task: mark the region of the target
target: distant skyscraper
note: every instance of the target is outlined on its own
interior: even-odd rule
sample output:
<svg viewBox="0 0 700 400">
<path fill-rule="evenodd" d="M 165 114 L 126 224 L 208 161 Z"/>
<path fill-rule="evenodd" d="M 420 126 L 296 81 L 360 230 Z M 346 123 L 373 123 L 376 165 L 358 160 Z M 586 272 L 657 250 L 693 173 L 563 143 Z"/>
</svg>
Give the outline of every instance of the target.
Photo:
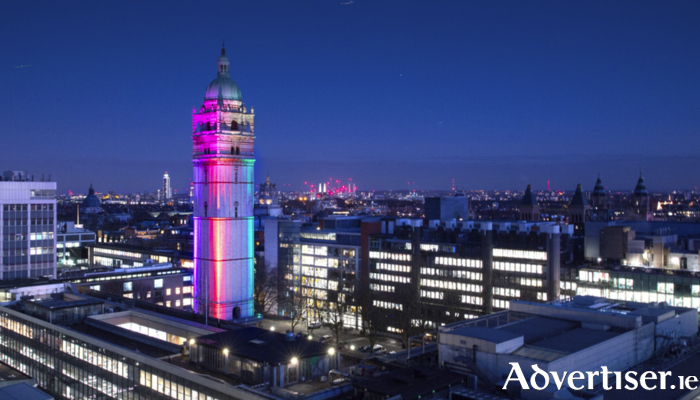
<svg viewBox="0 0 700 400">
<path fill-rule="evenodd" d="M 165 199 L 167 200 L 172 198 L 172 191 L 170 182 L 170 178 L 167 172 L 168 171 L 166 171 L 163 178 L 163 194 Z"/>
<path fill-rule="evenodd" d="M 253 244 L 253 209 L 254 187 L 253 181 L 254 147 L 254 113 L 252 107 L 249 114 L 243 104 L 240 89 L 229 76 L 229 61 L 223 48 L 218 61 L 218 76 L 207 88 L 203 106 L 198 110 L 193 110 L 193 157 L 194 213 L 195 311 L 202 313 L 207 309 L 210 316 L 227 320 L 253 315 Z"/>
</svg>

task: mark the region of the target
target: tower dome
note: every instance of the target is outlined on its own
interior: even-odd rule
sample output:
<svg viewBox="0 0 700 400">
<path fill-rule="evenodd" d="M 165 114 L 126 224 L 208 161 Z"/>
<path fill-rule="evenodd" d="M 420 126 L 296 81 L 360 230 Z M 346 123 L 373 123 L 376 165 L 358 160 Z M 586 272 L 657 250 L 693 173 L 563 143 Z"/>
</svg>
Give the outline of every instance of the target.
<svg viewBox="0 0 700 400">
<path fill-rule="evenodd" d="M 89 190 L 88 196 L 84 199 L 81 205 L 82 210 L 87 213 L 97 213 L 102 211 L 101 202 L 95 194 L 95 191 L 91 183 Z"/>
<path fill-rule="evenodd" d="M 223 100 L 242 101 L 242 98 L 240 90 L 234 81 L 229 76 L 229 60 L 225 53 L 225 49 L 223 48 L 220 56 L 217 61 L 218 73 L 217 78 L 212 81 L 207 88 L 205 94 L 205 101 L 216 100 Z"/>
</svg>

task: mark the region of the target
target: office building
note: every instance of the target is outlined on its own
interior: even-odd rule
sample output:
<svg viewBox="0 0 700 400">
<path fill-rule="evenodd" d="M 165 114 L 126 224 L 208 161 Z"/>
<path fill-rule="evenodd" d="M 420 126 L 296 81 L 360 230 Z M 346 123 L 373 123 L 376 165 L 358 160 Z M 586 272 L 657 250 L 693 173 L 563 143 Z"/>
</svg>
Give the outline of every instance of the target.
<svg viewBox="0 0 700 400">
<path fill-rule="evenodd" d="M 254 153 L 254 113 L 243 105 L 240 89 L 229 76 L 229 60 L 223 48 L 217 63 L 217 76 L 207 88 L 203 105 L 198 109 L 194 109 L 192 114 L 194 210 L 195 310 L 199 313 L 208 312 L 212 317 L 229 320 L 253 315 L 253 274 L 254 270 L 253 225 L 253 206 L 254 190 L 253 175 Z"/>
<path fill-rule="evenodd" d="M 58 222 L 57 227 L 56 239 L 57 245 L 57 262 L 63 266 L 77 266 L 86 269 L 90 266 L 88 256 L 87 246 L 96 242 L 96 234 L 71 221 L 65 221 L 63 222 Z"/>
<path fill-rule="evenodd" d="M 459 320 L 476 318 L 482 315 L 506 309 L 510 300 L 519 299 L 537 302 L 544 302 L 558 299 L 561 292 L 561 265 L 573 259 L 574 245 L 572 240 L 573 226 L 551 222 L 470 221 L 442 223 L 431 221 L 428 229 L 422 228 L 422 220 L 384 218 L 381 222 L 381 233 L 370 236 L 368 281 L 374 307 L 382 308 L 381 329 L 398 334 L 416 327 L 426 330 Z"/>
<path fill-rule="evenodd" d="M 200 336 L 223 331 L 191 322 L 145 311 L 120 310 L 115 303 L 104 304 L 89 298 L 80 299 L 67 302 L 78 302 L 76 308 L 87 308 L 80 314 L 86 315 L 103 307 L 115 313 L 90 315 L 77 322 L 71 318 L 65 319 L 72 324 L 70 329 L 47 320 L 62 315 L 70 318 L 73 313 L 65 313 L 62 304 L 66 303 L 65 298 L 40 300 L 35 308 L 43 310 L 34 316 L 6 307 L 0 307 L 0 360 L 35 379 L 39 387 L 56 398 L 67 399 L 100 398 L 115 398 L 127 400 L 144 400 L 158 398 L 201 400 L 235 400 L 261 398 L 253 392 L 234 386 L 228 377 L 210 378 L 199 370 L 194 374 L 187 362 L 167 362 L 169 357 L 178 358 L 183 344 Z"/>
<path fill-rule="evenodd" d="M 2 222 L 0 229 L 0 250 L 2 254 L 0 261 L 0 279 L 29 278 L 34 278 L 46 276 L 56 277 L 56 203 L 55 196 L 56 182 L 42 182 L 28 181 L 26 172 L 6 171 L 0 184 L 0 218 Z"/>
<path fill-rule="evenodd" d="M 271 219 L 265 220 L 265 260 L 270 268 L 276 268 L 281 281 L 278 305 L 278 314 L 290 316 L 294 312 L 302 311 L 308 313 L 309 321 L 343 320 L 343 327 L 362 329 L 362 322 L 358 300 L 362 287 L 363 273 L 368 267 L 362 262 L 368 258 L 363 249 L 369 249 L 369 232 L 376 219 L 333 215 L 322 219 L 318 225 L 305 225 L 300 222 Z M 304 306 L 292 305 L 293 297 L 301 298 Z"/>
<path fill-rule="evenodd" d="M 470 203 L 469 199 L 462 190 L 458 192 L 455 192 L 454 196 L 448 197 L 425 197 L 425 218 L 429 220 L 436 220 L 443 221 L 454 220 L 465 220 L 470 219 Z"/>
<path fill-rule="evenodd" d="M 533 364 L 550 373 L 556 372 L 561 376 L 572 371 L 600 371 L 603 365 L 610 371 L 625 371 L 666 352 L 673 346 L 688 347 L 698 333 L 698 314 L 696 309 L 669 306 L 664 304 L 609 300 L 600 297 L 578 296 L 571 300 L 544 304 L 522 301 L 512 301 L 508 310 L 472 320 L 449 324 L 439 328 L 438 337 L 439 358 L 441 365 L 457 372 L 478 374 L 479 378 L 502 388 L 511 369 L 510 363 L 518 362 L 529 383 Z M 508 392 L 515 397 L 527 399 L 541 399 L 544 393 L 538 390 L 521 388 L 517 382 L 509 382 Z M 596 385 L 601 383 L 603 377 L 599 374 L 591 377 Z M 568 393 L 547 398 L 577 398 Z"/>
</svg>

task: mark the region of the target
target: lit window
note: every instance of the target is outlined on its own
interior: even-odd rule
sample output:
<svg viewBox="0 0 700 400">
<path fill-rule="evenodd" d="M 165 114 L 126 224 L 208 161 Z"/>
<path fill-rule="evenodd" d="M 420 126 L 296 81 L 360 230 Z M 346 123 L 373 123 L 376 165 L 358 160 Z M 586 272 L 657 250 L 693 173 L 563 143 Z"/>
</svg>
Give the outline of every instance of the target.
<svg viewBox="0 0 700 400">
<path fill-rule="evenodd" d="M 161 278 L 159 279 L 155 279 L 154 282 L 154 288 L 157 289 L 161 289 L 163 286 L 163 279 Z"/>
<path fill-rule="evenodd" d="M 167 289 L 166 290 L 166 296 L 170 296 L 172 294 L 172 290 L 169 288 Z"/>
<path fill-rule="evenodd" d="M 181 289 L 180 287 L 176 287 L 175 290 L 175 294 L 178 295 L 181 293 Z"/>
<path fill-rule="evenodd" d="M 166 307 L 171 307 L 171 301 L 166 301 Z"/>
<path fill-rule="evenodd" d="M 180 307 L 181 304 L 179 303 L 181 303 L 180 300 L 176 300 L 175 305 L 176 307 Z"/>
</svg>

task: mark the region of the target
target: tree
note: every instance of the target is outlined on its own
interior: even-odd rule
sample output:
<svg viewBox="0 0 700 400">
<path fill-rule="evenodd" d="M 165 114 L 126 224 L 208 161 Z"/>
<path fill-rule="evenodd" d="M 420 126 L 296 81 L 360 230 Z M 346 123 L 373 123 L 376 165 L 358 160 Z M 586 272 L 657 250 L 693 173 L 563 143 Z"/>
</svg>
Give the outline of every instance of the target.
<svg viewBox="0 0 700 400">
<path fill-rule="evenodd" d="M 331 330 L 335 337 L 336 342 L 336 346 L 340 344 L 340 340 L 339 337 L 344 325 L 343 315 L 345 311 L 345 306 L 340 304 L 336 303 L 334 307 L 330 307 L 327 312 L 327 325 Z"/>
<path fill-rule="evenodd" d="M 411 346 L 408 342 L 409 338 L 415 335 L 427 331 L 426 307 L 421 300 L 419 291 L 414 287 L 410 285 L 397 285 L 396 294 L 396 300 L 401 308 L 398 312 L 400 327 L 402 331 L 402 341 L 405 346 Z"/>
<path fill-rule="evenodd" d="M 147 299 L 147 298 L 152 289 L 151 285 L 146 282 L 142 280 L 133 281 L 132 288 L 134 299 L 138 299 L 144 301 L 151 301 Z"/>
<path fill-rule="evenodd" d="M 256 268 L 255 273 L 254 293 L 255 305 L 255 311 L 263 315 L 266 315 L 272 312 L 277 308 L 279 285 L 278 272 L 277 268 L 270 267 L 269 263 L 265 263 L 262 267 Z"/>
<path fill-rule="evenodd" d="M 300 287 L 295 287 L 289 289 L 288 303 L 290 307 L 291 329 L 293 333 L 298 325 L 299 325 L 308 314 L 308 308 L 306 300 L 302 295 Z"/>
</svg>

